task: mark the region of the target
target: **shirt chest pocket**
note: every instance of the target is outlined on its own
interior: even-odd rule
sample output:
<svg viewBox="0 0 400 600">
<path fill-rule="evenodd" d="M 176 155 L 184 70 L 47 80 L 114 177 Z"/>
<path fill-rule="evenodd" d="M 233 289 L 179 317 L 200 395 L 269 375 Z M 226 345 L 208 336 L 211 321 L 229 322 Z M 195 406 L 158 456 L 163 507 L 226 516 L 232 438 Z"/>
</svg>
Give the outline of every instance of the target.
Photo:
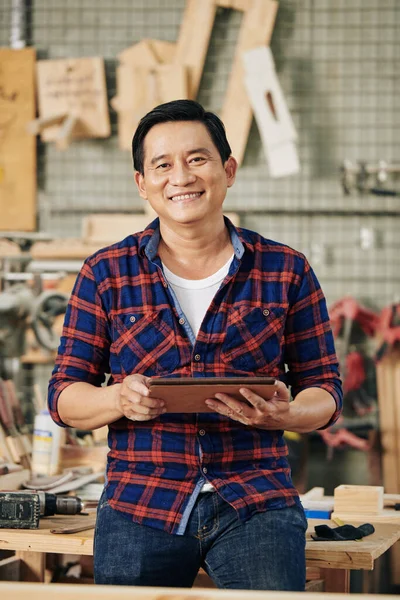
<svg viewBox="0 0 400 600">
<path fill-rule="evenodd" d="M 284 308 L 250 307 L 244 307 L 229 313 L 227 323 L 226 336 L 221 349 L 221 358 L 231 369 L 255 373 L 266 374 L 282 362 L 282 347 L 284 335 L 284 328 L 286 312 Z"/>
<path fill-rule="evenodd" d="M 115 315 L 112 320 L 113 347 L 120 361 L 121 371 L 124 376 L 137 373 L 149 376 L 158 376 L 172 374 L 179 364 L 179 353 L 176 342 L 176 337 L 173 322 L 173 316 L 170 311 L 161 310 L 159 311 L 137 311 L 126 314 Z"/>
</svg>

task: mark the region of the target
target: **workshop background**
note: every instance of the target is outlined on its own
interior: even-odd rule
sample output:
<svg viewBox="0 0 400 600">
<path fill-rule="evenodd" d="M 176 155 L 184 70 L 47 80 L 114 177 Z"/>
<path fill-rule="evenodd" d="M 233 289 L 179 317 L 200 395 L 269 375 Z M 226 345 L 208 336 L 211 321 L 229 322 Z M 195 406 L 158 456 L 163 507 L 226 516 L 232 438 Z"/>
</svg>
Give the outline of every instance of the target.
<svg viewBox="0 0 400 600">
<path fill-rule="evenodd" d="M 235 185 L 228 192 L 225 211 L 239 214 L 241 225 L 300 250 L 307 256 L 321 283 L 330 307 L 336 307 L 336 335 L 344 372 L 352 350 L 363 356 L 362 394 L 352 394 L 343 427 L 360 440 L 333 444 L 313 433 L 304 449 L 304 440 L 293 440 L 293 463 L 304 489 L 320 484 L 329 494 L 338 483 L 378 484 L 380 468 L 376 463 L 377 440 L 371 435 L 379 429 L 375 367 L 378 331 L 376 327 L 381 311 L 390 307 L 394 312 L 400 300 L 400 273 L 398 257 L 400 249 L 399 122 L 400 79 L 398 72 L 400 53 L 400 3 L 396 0 L 280 0 L 270 45 L 278 76 L 298 137 L 296 143 L 300 164 L 300 173 L 278 179 L 270 176 L 258 127 L 254 119 L 245 154 Z M 120 52 L 145 38 L 177 42 L 186 0 L 32 0 L 26 3 L 26 43 L 35 47 L 38 59 L 104 57 L 108 102 L 117 95 L 116 71 Z M 140 212 L 144 209 L 134 183 L 130 152 L 119 149 L 117 113 L 110 106 L 111 136 L 105 139 L 73 141 L 64 152 L 37 137 L 37 232 L 54 239 L 79 238 L 82 234 L 82 219 L 89 215 Z M 220 113 L 244 13 L 218 7 L 197 98 L 207 109 Z M 51 359 L 43 364 L 24 362 L 20 384 L 26 398 L 35 382 L 44 395 L 52 366 Z M 9 46 L 15 22 L 13 13 L 18 2 L 0 0 L 0 46 Z M 350 385 L 348 392 L 360 391 Z"/>
</svg>

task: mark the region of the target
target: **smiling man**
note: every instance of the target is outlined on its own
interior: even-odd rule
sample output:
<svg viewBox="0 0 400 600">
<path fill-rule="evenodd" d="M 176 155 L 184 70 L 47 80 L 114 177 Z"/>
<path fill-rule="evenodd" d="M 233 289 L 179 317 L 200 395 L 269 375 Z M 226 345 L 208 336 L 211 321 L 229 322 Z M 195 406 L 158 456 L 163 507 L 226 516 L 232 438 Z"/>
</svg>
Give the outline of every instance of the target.
<svg viewBox="0 0 400 600">
<path fill-rule="evenodd" d="M 68 308 L 58 356 L 49 387 L 49 408 L 57 424 L 89 429 L 109 425 L 109 448 L 106 485 L 99 504 L 95 538 L 95 581 L 102 584 L 191 587 L 201 565 L 220 588 L 243 589 L 303 590 L 305 585 L 305 516 L 291 479 L 283 431 L 307 432 L 333 424 L 341 412 L 342 394 L 333 340 L 323 293 L 305 257 L 297 251 L 245 229 L 236 229 L 223 215 L 223 204 L 228 188 L 234 184 L 237 167 L 220 119 L 193 101 L 179 100 L 156 107 L 141 120 L 133 139 L 134 176 L 141 197 L 154 208 L 159 217 L 144 230 L 87 258 L 77 279 Z M 149 377 L 274 377 L 278 383 L 272 396 L 263 398 L 243 387 L 243 402 L 221 393 L 208 400 L 209 413 L 167 413 L 161 400 L 149 397 Z M 106 372 L 110 374 L 107 387 L 101 387 Z"/>
</svg>

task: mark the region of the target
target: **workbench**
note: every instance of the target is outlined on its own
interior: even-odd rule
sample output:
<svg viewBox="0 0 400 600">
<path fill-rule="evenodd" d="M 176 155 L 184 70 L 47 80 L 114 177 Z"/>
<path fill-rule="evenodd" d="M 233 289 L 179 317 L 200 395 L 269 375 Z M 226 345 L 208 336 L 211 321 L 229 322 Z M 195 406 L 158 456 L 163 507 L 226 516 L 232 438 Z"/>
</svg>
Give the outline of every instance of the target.
<svg viewBox="0 0 400 600">
<path fill-rule="evenodd" d="M 375 523 L 375 533 L 358 541 L 334 542 L 317 542 L 310 539 L 315 525 L 330 522 L 310 518 L 307 534 L 306 552 L 307 566 L 320 568 L 325 584 L 325 592 L 349 592 L 350 576 L 350 570 L 363 570 L 370 571 L 374 569 L 375 560 L 383 554 L 400 539 L 400 525 L 380 523 Z M 59 554 L 92 555 L 94 530 L 90 529 L 70 534 L 53 534 L 49 530 L 69 525 L 71 517 L 63 515 L 41 519 L 39 529 L 33 530 L 0 529 L 0 549 L 16 551 L 16 559 L 20 559 L 20 576 L 23 581 L 40 582 L 44 581 L 46 554 L 53 553 Z M 81 515 L 82 526 L 93 520 L 93 515 Z"/>
</svg>

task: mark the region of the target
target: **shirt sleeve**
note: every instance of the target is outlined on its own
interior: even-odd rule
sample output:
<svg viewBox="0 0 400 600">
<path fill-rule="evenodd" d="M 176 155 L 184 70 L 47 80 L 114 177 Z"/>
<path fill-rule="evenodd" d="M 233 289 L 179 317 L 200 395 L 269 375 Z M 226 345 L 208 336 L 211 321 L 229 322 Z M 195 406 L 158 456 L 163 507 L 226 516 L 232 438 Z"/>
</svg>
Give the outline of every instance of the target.
<svg viewBox="0 0 400 600">
<path fill-rule="evenodd" d="M 66 426 L 59 415 L 57 405 L 60 394 L 67 386 L 77 382 L 84 382 L 100 387 L 109 369 L 109 351 L 110 343 L 107 316 L 102 304 L 93 272 L 88 260 L 86 260 L 77 278 L 67 307 L 62 334 L 54 369 L 49 383 L 48 394 L 48 408 L 53 419 L 59 426 Z"/>
<path fill-rule="evenodd" d="M 336 422 L 340 415 L 342 410 L 343 395 L 338 362 L 325 298 L 318 281 L 307 260 L 304 257 L 304 270 L 294 299 L 289 308 L 285 331 L 285 361 L 289 370 L 287 374 L 292 390 L 293 399 L 301 391 L 308 388 L 315 387 L 324 389 L 332 395 L 336 404 L 336 410 L 330 420 L 322 429 L 330 426 Z"/>
</svg>

